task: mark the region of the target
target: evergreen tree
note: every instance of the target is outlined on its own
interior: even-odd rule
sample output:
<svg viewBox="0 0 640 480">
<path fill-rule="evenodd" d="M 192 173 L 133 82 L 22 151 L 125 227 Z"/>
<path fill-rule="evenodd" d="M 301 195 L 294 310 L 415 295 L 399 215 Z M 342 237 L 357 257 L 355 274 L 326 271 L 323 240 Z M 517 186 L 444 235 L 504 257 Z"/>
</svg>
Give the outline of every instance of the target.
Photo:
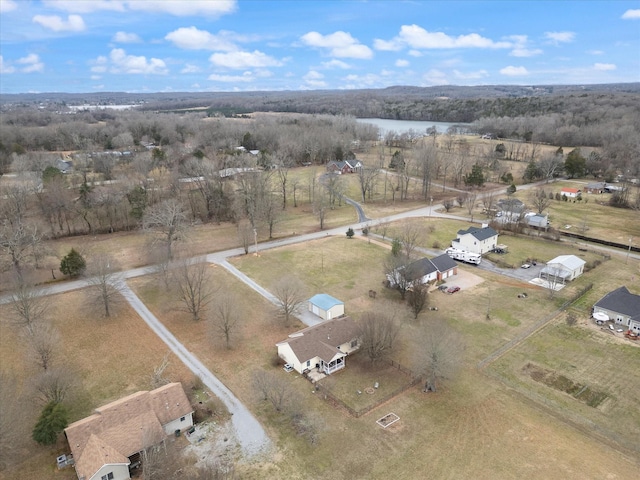
<svg viewBox="0 0 640 480">
<path fill-rule="evenodd" d="M 474 186 L 481 187 L 484 185 L 485 181 L 482 168 L 479 164 L 474 164 L 471 171 L 468 175 L 464 175 L 464 181 L 465 185 L 470 186 Z"/>
<path fill-rule="evenodd" d="M 43 445 L 50 445 L 56 442 L 58 434 L 62 432 L 68 425 L 68 414 L 66 409 L 62 404 L 55 402 L 49 402 L 44 408 L 32 432 L 32 438 L 37 442 Z"/>
<path fill-rule="evenodd" d="M 579 147 L 571 151 L 567 156 L 565 160 L 564 167 L 566 172 L 570 178 L 579 177 L 583 177 L 586 167 L 586 159 L 582 156 Z"/>
<path fill-rule="evenodd" d="M 86 262 L 82 256 L 76 250 L 72 248 L 70 252 L 62 259 L 60 266 L 60 271 L 64 274 L 73 277 L 81 275 L 84 271 L 86 267 Z"/>
</svg>

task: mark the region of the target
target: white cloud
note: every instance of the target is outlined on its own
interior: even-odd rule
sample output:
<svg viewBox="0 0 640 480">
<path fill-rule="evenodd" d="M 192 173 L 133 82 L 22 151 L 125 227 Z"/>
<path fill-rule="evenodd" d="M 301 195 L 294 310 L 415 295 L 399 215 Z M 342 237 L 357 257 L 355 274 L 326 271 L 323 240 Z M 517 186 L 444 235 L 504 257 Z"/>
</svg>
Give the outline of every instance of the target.
<svg viewBox="0 0 640 480">
<path fill-rule="evenodd" d="M 640 9 L 630 9 L 626 11 L 625 12 L 621 18 L 624 19 L 640 19 Z"/>
<path fill-rule="evenodd" d="M 117 43 L 139 43 L 143 40 L 136 34 L 134 33 L 130 33 L 119 31 L 112 37 L 112 42 Z"/>
<path fill-rule="evenodd" d="M 499 71 L 502 75 L 511 76 L 524 76 L 529 74 L 529 73 L 525 67 L 519 66 L 520 67 L 512 66 L 508 66 L 503 68 Z"/>
<path fill-rule="evenodd" d="M 91 75 L 91 80 L 99 80 L 103 77 L 100 75 Z"/>
<path fill-rule="evenodd" d="M 215 53 L 210 56 L 209 60 L 216 66 L 235 69 L 254 68 L 277 66 L 282 66 L 282 62 L 257 50 L 253 52 L 244 52 L 244 51 L 225 53 Z"/>
<path fill-rule="evenodd" d="M 208 78 L 209 80 L 221 82 L 234 82 L 232 83 L 241 82 L 249 82 L 254 80 L 253 76 L 249 72 L 245 72 L 245 74 L 241 75 L 225 75 L 211 74 Z"/>
<path fill-rule="evenodd" d="M 126 3 L 131 10 L 139 10 L 154 13 L 162 12 L 177 16 L 202 16 L 215 17 L 235 12 L 237 5 L 237 0 L 187 0 L 128 0 Z"/>
<path fill-rule="evenodd" d="M 385 51 L 397 51 L 402 50 L 403 46 L 401 43 L 395 40 L 387 41 L 380 39 L 374 39 L 373 45 L 376 50 Z"/>
<path fill-rule="evenodd" d="M 322 62 L 322 66 L 327 69 L 336 69 L 334 68 L 343 69 L 349 69 L 352 67 L 348 64 L 340 60 L 333 59 L 330 61 L 326 62 Z"/>
<path fill-rule="evenodd" d="M 19 59 L 17 62 L 18 63 L 25 66 L 19 70 L 24 73 L 44 72 L 44 63 L 41 62 L 39 56 L 36 54 L 30 54 L 25 57 Z"/>
<path fill-rule="evenodd" d="M 137 74 L 144 74 L 163 75 L 169 73 L 164 61 L 156 58 L 150 58 L 149 60 L 144 56 L 139 56 L 127 55 L 123 49 L 113 49 L 110 53 L 109 57 L 110 65 L 109 71 L 112 73 Z"/>
<path fill-rule="evenodd" d="M 327 84 L 324 80 L 324 75 L 314 70 L 310 70 L 309 72 L 302 77 L 305 82 L 305 86 L 313 88 L 323 88 L 327 86 Z"/>
<path fill-rule="evenodd" d="M 201 71 L 200 67 L 197 66 L 192 64 L 186 64 L 183 68 L 180 73 L 186 74 L 191 73 L 197 73 Z"/>
<path fill-rule="evenodd" d="M 49 7 L 64 11 L 76 13 L 90 13 L 103 10 L 116 11 L 124 12 L 125 10 L 124 1 L 118 0 L 43 0 L 43 4 Z"/>
<path fill-rule="evenodd" d="M 16 10 L 18 5 L 17 4 L 14 0 L 0 0 L 0 13 L 7 13 Z"/>
<path fill-rule="evenodd" d="M 595 63 L 593 66 L 594 69 L 600 71 L 609 71 L 616 70 L 616 68 L 617 68 L 615 64 L 605 63 Z"/>
<path fill-rule="evenodd" d="M 377 40 L 374 41 L 374 46 L 379 49 L 384 50 L 399 50 L 402 46 L 407 46 L 413 49 L 441 49 L 464 48 L 489 48 L 493 49 L 502 48 L 510 48 L 514 44 L 505 41 L 497 42 L 475 33 L 454 37 L 441 32 L 430 32 L 417 25 L 403 25 L 398 36 L 394 37 L 391 41 Z"/>
<path fill-rule="evenodd" d="M 57 15 L 48 16 L 44 15 L 38 15 L 34 16 L 32 21 L 41 25 L 42 26 L 55 32 L 62 32 L 67 31 L 74 32 L 83 31 L 86 27 L 81 16 L 73 14 L 68 16 L 66 21 Z"/>
<path fill-rule="evenodd" d="M 172 42 L 179 48 L 190 50 L 208 50 L 225 51 L 230 52 L 239 49 L 234 44 L 222 36 L 216 36 L 204 30 L 200 30 L 193 26 L 189 27 L 183 27 L 169 33 L 165 37 L 165 39 Z"/>
<path fill-rule="evenodd" d="M 395 66 L 400 67 L 408 67 L 410 64 L 410 62 L 406 60 L 402 59 L 399 59 L 395 61 Z"/>
<path fill-rule="evenodd" d="M 486 70 L 480 70 L 473 72 L 469 72 L 465 73 L 457 70 L 452 71 L 456 77 L 456 78 L 461 79 L 468 80 L 472 79 L 475 80 L 488 77 L 489 75 Z"/>
<path fill-rule="evenodd" d="M 575 32 L 563 31 L 565 32 L 545 32 L 544 37 L 549 41 L 555 44 L 564 43 L 568 43 L 573 41 L 575 37 Z"/>
<path fill-rule="evenodd" d="M 432 69 L 423 75 L 423 79 L 430 85 L 445 85 L 450 84 L 446 77 L 445 73 L 436 69 Z"/>
<path fill-rule="evenodd" d="M 4 63 L 4 60 L 2 55 L 0 55 L 0 74 L 8 74 L 15 73 L 16 69 L 12 66 Z"/>
<path fill-rule="evenodd" d="M 589 54 L 592 55 L 603 55 L 604 53 L 604 51 L 600 50 L 591 50 L 586 52 Z"/>
<path fill-rule="evenodd" d="M 128 11 L 144 11 L 156 14 L 163 13 L 178 16 L 198 16 L 215 17 L 234 12 L 237 7 L 237 0 L 231 0 L 117 0 L 42 0 L 46 6 L 69 12 L 80 13 L 88 13 L 105 10 L 123 12 Z"/>
<path fill-rule="evenodd" d="M 301 37 L 302 42 L 309 46 L 325 49 L 329 49 L 329 55 L 334 57 L 343 58 L 350 58 L 367 59 L 372 58 L 373 54 L 370 48 L 362 44 L 348 33 L 342 31 L 338 31 L 328 35 L 323 35 L 317 32 L 309 32 Z"/>
</svg>

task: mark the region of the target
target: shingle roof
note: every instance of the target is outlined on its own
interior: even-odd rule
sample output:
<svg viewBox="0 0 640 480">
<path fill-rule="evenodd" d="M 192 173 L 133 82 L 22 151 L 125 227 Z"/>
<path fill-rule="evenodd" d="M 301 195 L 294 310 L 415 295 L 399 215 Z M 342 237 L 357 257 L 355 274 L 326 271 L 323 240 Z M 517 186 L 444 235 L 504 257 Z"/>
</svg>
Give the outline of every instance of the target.
<svg viewBox="0 0 640 480">
<path fill-rule="evenodd" d="M 308 300 L 311 304 L 315 305 L 325 311 L 337 305 L 342 305 L 343 302 L 327 294 L 316 294 Z"/>
<path fill-rule="evenodd" d="M 431 261 L 435 266 L 439 272 L 444 272 L 452 269 L 457 267 L 457 263 L 447 254 L 443 254 L 438 256 L 431 259 Z"/>
<path fill-rule="evenodd" d="M 78 476 L 89 478 L 106 463 L 128 463 L 128 457 L 152 445 L 159 443 L 166 436 L 162 425 L 187 415 L 193 410 L 180 383 L 171 383 L 152 391 L 141 391 L 107 404 L 96 409 L 94 414 L 71 424 L 64 430 L 73 455 Z"/>
<path fill-rule="evenodd" d="M 464 235 L 469 234 L 473 235 L 476 239 L 482 241 L 497 235 L 499 234 L 491 227 L 486 226 L 482 228 L 478 227 L 471 227 L 466 230 L 459 230 L 457 233 L 459 237 Z"/>
<path fill-rule="evenodd" d="M 622 286 L 608 293 L 593 305 L 605 309 L 618 313 L 629 316 L 633 319 L 640 320 L 640 295 L 633 294 L 624 286 Z"/>
<path fill-rule="evenodd" d="M 304 362 L 317 356 L 328 363 L 338 355 L 342 356 L 341 352 L 337 349 L 338 346 L 357 338 L 359 329 L 354 320 L 350 317 L 341 317 L 332 320 L 328 320 L 321 323 L 304 329 L 290 335 L 288 339 L 278 343 L 277 345 L 289 344 L 292 350 L 300 362 Z"/>
</svg>

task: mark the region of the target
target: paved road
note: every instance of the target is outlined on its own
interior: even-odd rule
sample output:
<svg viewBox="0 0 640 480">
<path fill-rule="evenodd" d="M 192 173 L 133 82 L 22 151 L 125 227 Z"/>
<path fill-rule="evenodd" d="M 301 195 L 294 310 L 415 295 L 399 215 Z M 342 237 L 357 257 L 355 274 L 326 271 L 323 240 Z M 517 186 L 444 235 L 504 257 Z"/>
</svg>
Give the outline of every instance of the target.
<svg viewBox="0 0 640 480">
<path fill-rule="evenodd" d="M 270 441 L 261 425 L 251 413 L 223 383 L 219 380 L 181 343 L 175 337 L 150 311 L 125 282 L 121 281 L 119 285 L 124 297 L 153 331 L 192 372 L 200 378 L 203 382 L 225 405 L 232 415 L 231 419 L 238 440 L 245 454 L 249 456 L 267 452 L 271 445 Z"/>
</svg>

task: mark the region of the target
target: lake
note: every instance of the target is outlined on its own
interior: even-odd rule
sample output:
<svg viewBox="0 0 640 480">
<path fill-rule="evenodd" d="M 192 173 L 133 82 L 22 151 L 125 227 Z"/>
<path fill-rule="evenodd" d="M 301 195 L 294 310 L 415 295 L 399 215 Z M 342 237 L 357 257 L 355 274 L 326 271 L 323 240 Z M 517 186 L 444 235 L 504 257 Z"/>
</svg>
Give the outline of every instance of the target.
<svg viewBox="0 0 640 480">
<path fill-rule="evenodd" d="M 467 127 L 471 124 L 459 123 L 423 121 L 395 120 L 390 119 L 370 118 L 358 118 L 357 121 L 363 123 L 373 124 L 379 128 L 382 136 L 391 131 L 401 134 L 412 130 L 419 133 L 424 134 L 427 128 L 435 126 L 438 133 L 446 133 L 447 129 L 452 126 Z"/>
</svg>

